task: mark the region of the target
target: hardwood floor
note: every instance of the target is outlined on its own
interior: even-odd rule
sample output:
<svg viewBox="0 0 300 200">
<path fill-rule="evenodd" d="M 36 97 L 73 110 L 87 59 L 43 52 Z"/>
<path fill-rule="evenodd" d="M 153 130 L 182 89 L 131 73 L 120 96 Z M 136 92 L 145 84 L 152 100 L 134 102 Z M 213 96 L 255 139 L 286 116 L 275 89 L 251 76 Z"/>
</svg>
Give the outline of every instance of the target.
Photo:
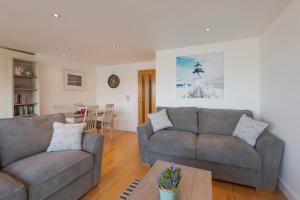
<svg viewBox="0 0 300 200">
<path fill-rule="evenodd" d="M 141 163 L 139 155 L 137 137 L 135 133 L 120 131 L 115 131 L 114 136 L 114 141 L 110 140 L 108 132 L 104 134 L 105 138 L 104 153 L 102 163 L 102 172 L 100 184 L 83 197 L 82 200 L 117 200 L 120 195 L 127 187 L 133 179 L 141 179 L 146 174 L 150 167 L 150 166 Z M 286 199 L 278 189 L 273 193 L 262 190 L 257 190 L 253 188 L 214 180 L 213 183 L 213 200 L 284 200 Z"/>
</svg>

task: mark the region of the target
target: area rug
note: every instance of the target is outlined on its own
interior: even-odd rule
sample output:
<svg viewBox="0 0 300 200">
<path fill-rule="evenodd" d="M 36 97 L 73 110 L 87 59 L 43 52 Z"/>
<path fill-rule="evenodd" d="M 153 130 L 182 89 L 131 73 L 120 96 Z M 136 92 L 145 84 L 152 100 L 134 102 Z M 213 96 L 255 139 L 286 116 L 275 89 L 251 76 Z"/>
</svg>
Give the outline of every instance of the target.
<svg viewBox="0 0 300 200">
<path fill-rule="evenodd" d="M 120 200 L 127 200 L 130 196 L 130 195 L 136 188 L 139 184 L 140 182 L 141 181 L 136 179 L 134 180 L 133 180 L 129 186 L 127 188 L 121 195 L 119 199 Z"/>
</svg>

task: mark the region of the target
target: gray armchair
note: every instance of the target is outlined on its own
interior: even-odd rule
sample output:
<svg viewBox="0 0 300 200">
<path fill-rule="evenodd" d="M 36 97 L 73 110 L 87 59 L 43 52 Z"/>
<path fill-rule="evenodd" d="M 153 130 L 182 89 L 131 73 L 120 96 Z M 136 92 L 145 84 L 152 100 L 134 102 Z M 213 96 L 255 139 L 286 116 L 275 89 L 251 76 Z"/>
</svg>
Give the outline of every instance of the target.
<svg viewBox="0 0 300 200">
<path fill-rule="evenodd" d="M 46 152 L 47 147 L 49 146 L 53 130 L 52 128 L 53 122 L 65 122 L 65 117 L 61 114 L 53 115 L 29 118 L 20 118 L 0 120 L 0 200 L 23 200 L 27 199 L 31 200 L 42 199 L 55 199 L 74 200 L 78 199 L 99 183 L 100 179 L 102 154 L 104 137 L 102 135 L 90 133 L 84 133 L 83 137 L 82 150 L 74 150 L 54 152 Z"/>
</svg>

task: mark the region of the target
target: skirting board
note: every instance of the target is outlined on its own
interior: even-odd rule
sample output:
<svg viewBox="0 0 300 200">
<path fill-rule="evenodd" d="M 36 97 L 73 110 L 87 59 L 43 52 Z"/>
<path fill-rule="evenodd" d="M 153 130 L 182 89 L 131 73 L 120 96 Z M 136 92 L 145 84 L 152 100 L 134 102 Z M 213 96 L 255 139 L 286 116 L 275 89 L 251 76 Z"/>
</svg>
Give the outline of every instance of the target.
<svg viewBox="0 0 300 200">
<path fill-rule="evenodd" d="M 286 183 L 287 182 L 285 182 L 280 178 L 278 178 L 278 186 L 281 191 L 285 196 L 288 200 L 299 200 L 300 198 Z"/>
</svg>

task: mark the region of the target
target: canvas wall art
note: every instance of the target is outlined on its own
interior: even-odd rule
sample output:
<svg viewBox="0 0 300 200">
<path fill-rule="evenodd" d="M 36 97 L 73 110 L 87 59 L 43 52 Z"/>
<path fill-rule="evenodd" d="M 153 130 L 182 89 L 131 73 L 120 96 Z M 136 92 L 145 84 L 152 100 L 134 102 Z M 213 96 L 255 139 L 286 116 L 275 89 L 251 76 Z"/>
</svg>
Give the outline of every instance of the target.
<svg viewBox="0 0 300 200">
<path fill-rule="evenodd" d="M 176 90 L 178 98 L 224 98 L 224 53 L 211 53 L 209 54 L 204 54 L 189 56 L 182 56 L 176 57 Z"/>
<path fill-rule="evenodd" d="M 84 90 L 85 88 L 85 73 L 83 72 L 72 70 L 70 70 L 66 69 L 65 71 L 64 69 L 64 89 L 67 90 Z"/>
</svg>

